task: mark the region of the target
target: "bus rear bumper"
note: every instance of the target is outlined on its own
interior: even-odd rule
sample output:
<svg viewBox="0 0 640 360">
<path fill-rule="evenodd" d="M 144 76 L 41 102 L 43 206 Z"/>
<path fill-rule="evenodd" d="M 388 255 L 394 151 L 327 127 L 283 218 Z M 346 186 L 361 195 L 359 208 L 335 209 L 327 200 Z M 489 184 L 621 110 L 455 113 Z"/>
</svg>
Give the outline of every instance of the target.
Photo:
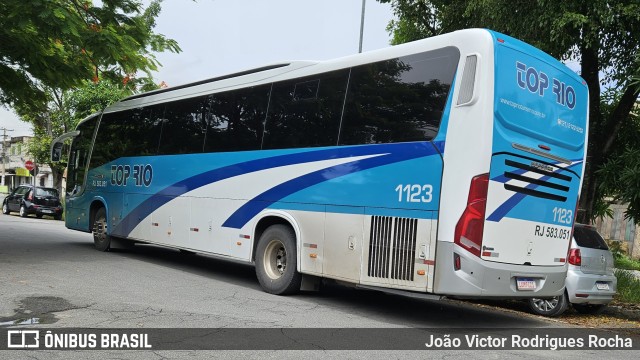
<svg viewBox="0 0 640 360">
<path fill-rule="evenodd" d="M 567 266 L 533 266 L 508 264 L 486 261 L 481 259 L 452 243 L 438 241 L 437 255 L 434 279 L 434 292 L 443 295 L 470 298 L 515 298 L 548 297 L 558 296 L 564 291 Z M 460 255 L 460 270 L 454 270 L 454 253 Z M 534 284 L 535 288 L 526 290 L 518 286 L 518 279 L 523 284 Z"/>
</svg>

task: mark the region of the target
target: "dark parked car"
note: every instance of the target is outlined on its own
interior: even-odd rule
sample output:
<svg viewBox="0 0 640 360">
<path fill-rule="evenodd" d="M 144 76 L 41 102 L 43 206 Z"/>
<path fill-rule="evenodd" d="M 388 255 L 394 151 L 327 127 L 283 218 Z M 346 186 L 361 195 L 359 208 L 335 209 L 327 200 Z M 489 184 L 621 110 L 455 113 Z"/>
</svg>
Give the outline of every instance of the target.
<svg viewBox="0 0 640 360">
<path fill-rule="evenodd" d="M 35 214 L 39 219 L 44 215 L 52 216 L 57 220 L 61 220 L 63 210 L 60 202 L 58 190 L 52 188 L 36 187 L 32 185 L 22 185 L 18 187 L 5 198 L 2 205 L 2 210 L 3 214 L 8 214 L 13 211 L 18 211 L 21 217 L 26 217 L 30 214 Z"/>
</svg>

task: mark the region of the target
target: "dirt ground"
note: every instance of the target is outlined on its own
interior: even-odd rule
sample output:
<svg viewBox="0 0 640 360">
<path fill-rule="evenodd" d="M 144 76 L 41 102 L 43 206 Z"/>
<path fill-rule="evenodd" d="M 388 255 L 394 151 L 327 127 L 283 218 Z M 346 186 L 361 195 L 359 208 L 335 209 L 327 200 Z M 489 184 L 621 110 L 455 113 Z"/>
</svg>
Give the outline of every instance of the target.
<svg viewBox="0 0 640 360">
<path fill-rule="evenodd" d="M 499 308 L 506 311 L 522 314 L 524 316 L 528 316 L 547 319 L 548 321 L 555 322 L 564 323 L 570 326 L 578 326 L 607 329 L 614 328 L 622 331 L 640 335 L 640 305 L 634 304 L 621 303 L 616 301 L 612 302 L 602 313 L 595 315 L 590 315 L 580 314 L 570 307 L 561 315 L 557 317 L 549 318 L 542 317 L 531 313 L 526 301 L 484 301 L 478 305 L 494 308 Z"/>
</svg>

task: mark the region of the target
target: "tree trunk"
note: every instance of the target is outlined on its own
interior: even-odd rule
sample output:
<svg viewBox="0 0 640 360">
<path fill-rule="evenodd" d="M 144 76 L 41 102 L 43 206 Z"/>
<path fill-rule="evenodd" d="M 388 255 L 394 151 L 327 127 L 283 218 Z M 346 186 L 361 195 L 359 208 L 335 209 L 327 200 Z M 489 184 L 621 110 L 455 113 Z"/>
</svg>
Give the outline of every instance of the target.
<svg viewBox="0 0 640 360">
<path fill-rule="evenodd" d="M 52 170 L 53 180 L 53 187 L 58 190 L 60 194 L 64 194 L 65 193 L 63 187 L 62 189 L 63 172 L 50 164 Z"/>
<path fill-rule="evenodd" d="M 602 115 L 600 107 L 601 95 L 599 76 L 598 70 L 599 68 L 598 49 L 595 43 L 586 43 L 584 39 L 580 46 L 581 62 L 581 75 L 585 80 L 589 89 L 589 116 L 588 120 L 589 132 L 589 137 L 587 147 L 587 155 L 583 180 L 583 184 L 576 213 L 578 223 L 590 224 L 593 212 L 593 207 L 596 201 L 597 191 L 597 180 L 595 176 L 595 172 L 599 167 L 602 156 L 599 131 L 602 120 Z M 583 29 L 584 33 L 589 30 Z"/>
<path fill-rule="evenodd" d="M 593 211 L 597 196 L 597 181 L 595 178 L 595 171 L 596 167 L 591 164 L 587 163 L 585 171 L 582 190 L 577 210 L 577 223 L 590 224 L 593 217 L 594 211 Z"/>
</svg>

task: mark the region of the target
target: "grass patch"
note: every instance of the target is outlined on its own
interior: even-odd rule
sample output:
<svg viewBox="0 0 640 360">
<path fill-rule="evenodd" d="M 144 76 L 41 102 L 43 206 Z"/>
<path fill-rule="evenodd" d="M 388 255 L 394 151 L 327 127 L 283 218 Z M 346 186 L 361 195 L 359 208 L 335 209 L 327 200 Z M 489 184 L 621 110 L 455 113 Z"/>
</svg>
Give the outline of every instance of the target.
<svg viewBox="0 0 640 360">
<path fill-rule="evenodd" d="M 635 270 L 640 271 L 640 260 L 635 260 L 630 257 L 622 247 L 622 243 L 618 241 L 609 241 L 608 244 L 611 252 L 614 258 L 614 267 L 618 269 Z"/>
<path fill-rule="evenodd" d="M 621 254 L 615 254 L 614 257 L 614 263 L 615 267 L 619 269 L 634 270 L 639 270 L 640 272 L 640 261 L 629 258 L 627 255 Z"/>
<path fill-rule="evenodd" d="M 621 256 L 615 259 L 615 267 L 619 269 L 634 270 L 639 270 L 640 272 L 640 261 L 632 259 L 626 256 Z"/>
<path fill-rule="evenodd" d="M 633 274 L 628 271 L 619 269 L 614 272 L 617 278 L 617 292 L 616 299 L 623 302 L 633 303 L 637 304 L 640 303 L 640 279 L 636 278 Z"/>
</svg>

